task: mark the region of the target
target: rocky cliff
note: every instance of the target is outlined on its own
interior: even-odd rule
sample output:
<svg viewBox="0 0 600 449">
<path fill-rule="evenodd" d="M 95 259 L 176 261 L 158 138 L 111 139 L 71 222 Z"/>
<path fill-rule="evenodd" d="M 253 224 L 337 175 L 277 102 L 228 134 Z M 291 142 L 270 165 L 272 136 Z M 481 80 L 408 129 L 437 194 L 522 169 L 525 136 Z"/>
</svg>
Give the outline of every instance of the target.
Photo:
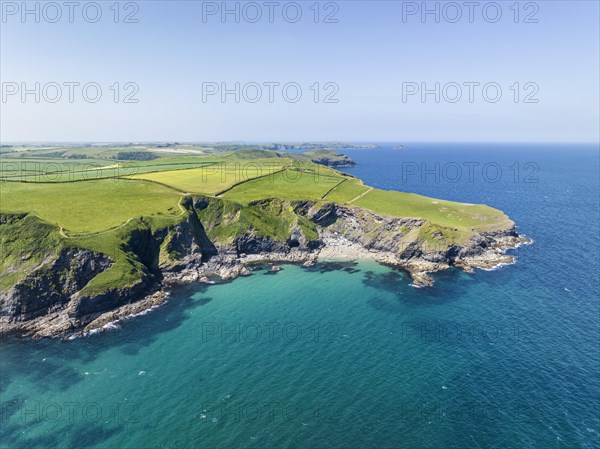
<svg viewBox="0 0 600 449">
<path fill-rule="evenodd" d="M 109 322 L 159 305 L 164 299 L 164 290 L 173 284 L 185 282 L 209 282 L 211 278 L 231 279 L 241 275 L 249 275 L 248 264 L 264 260 L 312 264 L 319 258 L 369 258 L 404 269 L 410 274 L 415 286 L 428 286 L 433 282 L 428 273 L 454 267 L 470 270 L 474 268 L 490 268 L 513 260 L 504 251 L 526 241 L 516 233 L 512 222 L 492 231 L 474 230 L 467 240 L 457 241 L 452 232 L 438 228 L 420 218 L 394 218 L 373 213 L 360 208 L 311 202 L 285 201 L 274 199 L 257 201 L 246 206 L 211 197 L 187 197 L 183 205 L 187 212 L 178 223 L 162 227 L 152 226 L 142 219 L 121 231 L 118 247 L 110 255 L 94 249 L 84 242 L 70 241 L 56 236 L 47 224 L 42 239 L 57 239 L 58 244 L 43 246 L 33 252 L 12 240 L 17 229 L 22 233 L 26 223 L 38 220 L 26 215 L 5 217 L 0 223 L 1 246 L 9 248 L 3 256 L 3 272 L 12 275 L 15 281 L 0 291 L 0 333 L 12 332 L 40 337 L 63 336 L 100 327 Z M 115 280 L 97 288 L 98 280 L 103 277 Z"/>
</svg>

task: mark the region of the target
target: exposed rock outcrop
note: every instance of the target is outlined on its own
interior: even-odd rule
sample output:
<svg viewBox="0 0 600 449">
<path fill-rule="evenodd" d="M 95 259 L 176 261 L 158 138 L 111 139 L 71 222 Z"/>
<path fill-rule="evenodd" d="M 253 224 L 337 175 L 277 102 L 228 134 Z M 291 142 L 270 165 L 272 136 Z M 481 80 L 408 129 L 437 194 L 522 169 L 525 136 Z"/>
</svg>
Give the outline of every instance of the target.
<svg viewBox="0 0 600 449">
<path fill-rule="evenodd" d="M 127 234 L 122 246 L 123 256 L 140 273 L 136 281 L 99 292 L 85 288 L 89 282 L 112 267 L 115 261 L 101 253 L 75 247 L 66 247 L 35 266 L 8 291 L 0 292 L 0 333 L 14 332 L 38 337 L 61 336 L 89 331 L 105 326 L 110 322 L 159 305 L 165 300 L 164 289 L 179 283 L 200 282 L 211 283 L 214 278 L 226 280 L 251 274 L 247 267 L 258 262 L 314 264 L 318 258 L 368 258 L 406 270 L 411 275 L 414 286 L 427 286 L 433 283 L 430 273 L 454 266 L 469 271 L 475 268 L 491 268 L 514 261 L 505 251 L 529 240 L 517 235 L 512 222 L 492 231 L 473 231 L 469 239 L 459 244 L 435 231 L 425 239 L 421 234 L 428 222 L 418 218 L 393 218 L 353 207 L 307 202 L 286 202 L 275 199 L 255 202 L 246 208 L 214 198 L 190 197 L 183 203 L 188 213 L 177 225 L 157 229 L 141 225 Z"/>
<path fill-rule="evenodd" d="M 107 256 L 80 249 L 62 249 L 56 258 L 47 260 L 28 274 L 8 292 L 0 293 L 0 318 L 9 317 L 17 321 L 27 321 L 68 306 L 72 295 L 76 294 L 80 290 L 96 275 L 110 267 L 112 262 Z"/>
</svg>

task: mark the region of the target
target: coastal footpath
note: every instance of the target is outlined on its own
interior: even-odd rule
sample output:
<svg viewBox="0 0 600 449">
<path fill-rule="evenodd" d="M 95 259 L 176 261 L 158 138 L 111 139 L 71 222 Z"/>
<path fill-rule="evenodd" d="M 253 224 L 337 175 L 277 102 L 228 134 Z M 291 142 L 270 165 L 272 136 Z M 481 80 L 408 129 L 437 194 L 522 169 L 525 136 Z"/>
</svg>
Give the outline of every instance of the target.
<svg viewBox="0 0 600 449">
<path fill-rule="evenodd" d="M 434 283 L 430 274 L 453 267 L 469 271 L 477 268 L 490 269 L 513 262 L 514 258 L 504 252 L 531 241 L 517 234 L 514 223 L 508 218 L 490 228 L 473 228 L 467 237 L 457 238 L 454 232 L 433 225 L 427 219 L 408 217 L 402 218 L 376 213 L 354 205 L 315 201 L 294 201 L 270 198 L 243 205 L 220 198 L 198 195 L 186 195 L 181 202 L 182 215 L 178 222 L 165 224 L 139 217 L 112 231 L 119 240 L 118 250 L 105 251 L 84 238 L 69 238 L 56 226 L 48 223 L 31 213 L 0 213 L 0 233 L 10 286 L 0 291 L 0 333 L 25 335 L 37 338 L 83 335 L 117 320 L 149 310 L 164 303 L 168 289 L 179 284 L 232 279 L 253 274 L 249 267 L 258 263 L 296 263 L 310 266 L 322 259 L 369 259 L 407 271 L 415 287 L 429 287 Z"/>
</svg>

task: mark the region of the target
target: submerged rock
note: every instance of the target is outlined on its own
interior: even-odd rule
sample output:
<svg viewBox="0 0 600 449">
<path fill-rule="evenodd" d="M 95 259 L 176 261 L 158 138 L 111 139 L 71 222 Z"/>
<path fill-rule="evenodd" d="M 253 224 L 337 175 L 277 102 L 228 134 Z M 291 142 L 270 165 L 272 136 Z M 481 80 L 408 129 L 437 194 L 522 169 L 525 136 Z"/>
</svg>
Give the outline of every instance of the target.
<svg viewBox="0 0 600 449">
<path fill-rule="evenodd" d="M 317 262 L 316 258 L 314 259 L 310 259 L 303 263 L 302 266 L 308 268 L 315 266 Z"/>
</svg>

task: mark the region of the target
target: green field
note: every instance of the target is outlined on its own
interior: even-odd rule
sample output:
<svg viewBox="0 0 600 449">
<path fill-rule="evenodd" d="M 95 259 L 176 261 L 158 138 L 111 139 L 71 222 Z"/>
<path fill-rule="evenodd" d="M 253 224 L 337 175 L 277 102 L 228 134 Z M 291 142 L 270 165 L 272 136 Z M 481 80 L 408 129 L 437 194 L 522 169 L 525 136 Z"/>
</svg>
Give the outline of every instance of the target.
<svg viewBox="0 0 600 449">
<path fill-rule="evenodd" d="M 175 216 L 182 213 L 177 205 L 182 195 L 178 192 L 164 186 L 150 182 L 125 180 L 119 179 L 64 183 L 32 183 L 0 182 L 0 212 L 33 212 L 45 221 L 62 227 L 66 233 L 73 234 L 97 232 L 121 225 L 131 218 L 138 216 L 170 215 Z"/>
<path fill-rule="evenodd" d="M 502 212 L 485 205 L 479 205 L 453 202 L 435 199 L 415 194 L 393 191 L 385 191 L 373 189 L 357 200 L 353 204 L 382 214 L 400 217 L 412 217 L 423 218 L 430 221 L 434 224 L 452 229 L 467 230 L 473 228 L 483 228 L 492 227 L 502 223 L 508 219 Z"/>
<path fill-rule="evenodd" d="M 181 250 L 168 245 L 177 231 L 175 225 L 195 214 L 213 242 L 228 245 L 239 235 L 247 232 L 285 242 L 292 229 L 300 229 L 307 240 L 317 240 L 317 226 L 305 216 L 296 213 L 294 201 L 309 201 L 321 204 L 332 202 L 395 217 L 414 217 L 428 220 L 414 235 L 425 242 L 437 242 L 441 236 L 446 244 L 468 240 L 474 228 L 489 230 L 513 224 L 502 212 L 487 206 L 444 201 L 408 193 L 373 189 L 352 176 L 312 162 L 306 156 L 288 155 L 258 148 L 212 153 L 202 156 L 190 154 L 176 156 L 169 153 L 152 160 L 142 161 L 114 160 L 120 150 L 144 152 L 144 148 L 131 145 L 111 148 L 81 147 L 67 149 L 15 147 L 2 152 L 0 159 L 0 244 L 2 251 L 0 263 L 0 290 L 6 290 L 41 264 L 57 256 L 62 247 L 82 248 L 109 256 L 115 263 L 87 284 L 84 292 L 104 292 L 119 286 L 133 285 L 143 280 L 152 264 L 172 264 Z M 158 231 L 163 234 L 159 260 L 145 260 L 138 238 Z M 85 160 L 51 156 L 65 153 L 89 156 Z M 207 207 L 195 209 L 193 196 L 209 203 Z"/>
<path fill-rule="evenodd" d="M 244 203 L 267 198 L 278 198 L 288 200 L 320 200 L 325 194 L 330 189 L 343 178 L 339 177 L 321 176 L 314 173 L 303 172 L 298 170 L 288 169 L 270 176 L 266 176 L 259 179 L 253 180 L 240 184 L 224 194 L 223 197 L 232 200 Z"/>
<path fill-rule="evenodd" d="M 93 160 L 89 159 L 68 161 L 45 159 L 22 159 L 4 160 L 0 162 L 0 179 L 10 181 L 45 182 L 65 182 L 130 176 L 143 173 L 158 172 L 168 170 L 175 171 L 208 166 L 223 162 L 219 159 L 190 157 L 183 159 L 166 158 L 149 161 L 127 161 Z"/>
<path fill-rule="evenodd" d="M 28 158 L 3 158 L 0 162 L 5 181 L 23 180 L 28 182 L 0 182 L 0 211 L 32 211 L 46 221 L 59 225 L 68 233 L 96 232 L 118 226 L 135 216 L 175 215 L 180 213 L 177 203 L 183 194 L 201 194 L 221 197 L 244 204 L 254 201 L 269 198 L 297 200 L 328 201 L 360 207 L 377 213 L 399 217 L 417 217 L 427 219 L 433 224 L 455 230 L 468 230 L 472 228 L 490 228 L 505 223 L 507 217 L 501 212 L 487 206 L 465 204 L 434 199 L 408 193 L 372 189 L 356 179 L 333 169 L 266 150 L 229 151 L 209 156 L 167 156 L 148 161 L 76 160 L 34 158 L 36 151 L 25 150 L 17 152 L 31 154 Z M 79 151 L 99 152 L 94 148 L 84 148 Z M 44 154 L 56 149 L 43 149 Z"/>
<path fill-rule="evenodd" d="M 130 176 L 134 179 L 144 179 L 162 183 L 186 192 L 215 195 L 239 183 L 259 177 L 271 177 L 285 165 L 290 164 L 290 160 L 279 158 L 268 158 L 247 161 L 227 160 L 200 168 L 182 171 L 173 170 Z"/>
</svg>

